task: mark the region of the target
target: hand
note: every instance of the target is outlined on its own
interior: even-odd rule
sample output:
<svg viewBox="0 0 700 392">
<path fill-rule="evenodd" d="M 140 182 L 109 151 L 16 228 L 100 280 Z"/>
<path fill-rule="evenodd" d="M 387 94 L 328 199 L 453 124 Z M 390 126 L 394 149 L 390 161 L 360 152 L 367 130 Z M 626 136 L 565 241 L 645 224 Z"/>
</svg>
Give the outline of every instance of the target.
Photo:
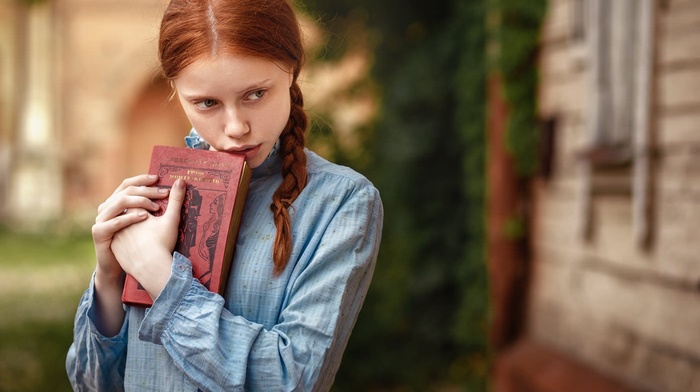
<svg viewBox="0 0 700 392">
<path fill-rule="evenodd" d="M 98 207 L 98 214 L 92 229 L 92 233 L 97 259 L 94 284 L 97 305 L 95 323 L 98 330 L 106 336 L 113 336 L 118 333 L 123 323 L 124 315 L 121 298 L 125 274 L 111 248 L 112 243 L 115 233 L 129 226 L 144 220 L 149 216 L 148 211 L 157 211 L 159 206 L 151 200 L 166 198 L 170 192 L 166 189 L 159 189 L 151 186 L 158 180 L 156 175 L 141 175 L 126 179 L 122 183 L 108 199 Z"/>
<path fill-rule="evenodd" d="M 110 279 L 123 279 L 124 272 L 111 249 L 111 243 L 115 233 L 122 229 L 147 218 L 148 214 L 146 211 L 157 211 L 158 205 L 151 199 L 161 199 L 168 196 L 168 190 L 148 186 L 156 183 L 158 177 L 154 175 L 142 175 L 125 179 L 109 198 L 98 207 L 98 214 L 92 229 L 92 233 L 97 259 L 96 273 L 102 277 Z"/>
<path fill-rule="evenodd" d="M 170 276 L 170 268 L 172 261 L 172 254 L 177 240 L 181 209 L 185 196 L 185 182 L 177 179 L 171 190 L 166 210 L 162 216 L 154 216 L 142 211 L 138 212 L 145 214 L 145 218 L 129 225 L 114 233 L 110 248 L 123 270 L 136 278 L 143 287 L 148 291 L 152 298 L 157 297 Z"/>
</svg>

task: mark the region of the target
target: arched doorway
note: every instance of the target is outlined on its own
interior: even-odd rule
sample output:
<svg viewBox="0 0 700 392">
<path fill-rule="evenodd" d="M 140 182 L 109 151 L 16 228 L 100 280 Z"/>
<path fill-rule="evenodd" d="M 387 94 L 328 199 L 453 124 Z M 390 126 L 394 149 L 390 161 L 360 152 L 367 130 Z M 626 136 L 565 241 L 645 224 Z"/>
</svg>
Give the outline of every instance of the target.
<svg viewBox="0 0 700 392">
<path fill-rule="evenodd" d="M 189 133 L 190 125 L 176 97 L 172 96 L 173 91 L 166 79 L 158 77 L 150 81 L 139 93 L 129 109 L 126 119 L 126 129 L 124 161 L 125 167 L 125 177 L 147 172 L 152 148 L 155 145 L 185 146 L 183 138 Z"/>
</svg>

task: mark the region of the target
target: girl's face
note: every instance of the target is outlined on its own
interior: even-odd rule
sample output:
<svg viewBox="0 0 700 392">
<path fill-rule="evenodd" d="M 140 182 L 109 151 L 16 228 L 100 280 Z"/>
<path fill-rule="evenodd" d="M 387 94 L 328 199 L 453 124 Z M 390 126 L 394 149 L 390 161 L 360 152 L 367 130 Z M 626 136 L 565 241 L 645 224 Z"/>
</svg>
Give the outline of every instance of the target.
<svg viewBox="0 0 700 392">
<path fill-rule="evenodd" d="M 250 167 L 255 168 L 263 162 L 270 152 L 287 123 L 290 115 L 291 102 L 289 89 L 294 79 L 291 72 L 266 59 L 255 57 L 241 57 L 225 54 L 200 59 L 186 67 L 174 81 L 178 96 L 184 110 L 192 125 L 206 142 L 216 151 L 244 154 Z"/>
</svg>

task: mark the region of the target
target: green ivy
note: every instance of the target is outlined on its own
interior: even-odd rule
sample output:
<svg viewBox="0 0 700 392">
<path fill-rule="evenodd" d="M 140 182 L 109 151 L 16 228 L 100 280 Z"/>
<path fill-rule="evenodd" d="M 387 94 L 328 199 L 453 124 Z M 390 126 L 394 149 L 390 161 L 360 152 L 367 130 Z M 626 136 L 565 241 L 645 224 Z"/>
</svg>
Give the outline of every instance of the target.
<svg viewBox="0 0 700 392">
<path fill-rule="evenodd" d="M 371 78 L 380 95 L 379 115 L 362 144 L 366 149 L 359 160 L 337 148 L 332 131 L 323 127 L 316 129 L 314 139 L 323 142 L 334 155 L 333 160 L 357 168 L 371 179 L 381 192 L 385 210 L 383 239 L 372 285 L 347 348 L 334 387 L 334 391 L 374 390 L 431 390 L 440 385 L 456 385 L 470 391 L 485 391 L 489 366 L 487 335 L 488 289 L 484 247 L 485 134 L 486 22 L 485 1 L 441 0 L 434 2 L 407 2 L 399 0 L 307 0 L 307 9 L 313 9 L 317 19 L 329 21 L 330 41 L 314 58 L 331 62 L 342 56 L 349 43 L 344 37 L 352 37 L 351 27 L 364 22 L 374 47 Z"/>
<path fill-rule="evenodd" d="M 539 128 L 536 110 L 538 78 L 537 63 L 541 25 L 547 8 L 547 0 L 497 0 L 492 3 L 492 12 L 498 20 L 494 28 L 494 40 L 497 44 L 498 49 L 493 60 L 495 70 L 502 78 L 504 95 L 509 109 L 506 136 L 506 147 L 513 157 L 517 174 L 524 178 L 534 174 L 538 168 L 538 158 Z"/>
<path fill-rule="evenodd" d="M 360 154 L 343 152 L 327 122 L 319 121 L 313 137 L 333 154 L 332 160 L 354 167 L 367 175 L 381 192 L 385 210 L 383 238 L 373 282 L 348 346 L 334 386 L 334 392 L 361 390 L 432 390 L 444 385 L 458 386 L 457 390 L 486 391 L 491 359 L 487 336 L 489 316 L 488 277 L 486 262 L 486 82 L 489 71 L 501 74 L 509 111 L 507 145 L 522 176 L 533 174 L 537 166 L 536 71 L 535 60 L 540 26 L 546 0 L 437 0 L 433 2 L 408 2 L 401 0 L 305 0 L 306 10 L 313 10 L 313 18 L 324 22 L 330 37 L 325 48 L 312 56 L 315 60 L 332 62 L 342 57 L 358 23 L 366 27 L 373 50 L 373 66 L 370 78 L 380 96 L 377 120 L 361 133 L 365 150 Z M 499 43 L 500 55 L 487 59 L 487 42 Z M 508 234 L 519 237 L 524 226 L 514 219 Z M 489 27 L 490 15 L 499 15 L 500 23 L 494 28 Z"/>
<path fill-rule="evenodd" d="M 459 3 L 455 14 L 462 29 L 461 52 L 455 77 L 457 96 L 456 122 L 463 141 L 464 151 L 462 156 L 463 192 L 466 207 L 464 216 L 465 234 L 463 262 L 458 265 L 457 272 L 460 281 L 464 285 L 452 328 L 455 340 L 462 347 L 461 356 L 455 363 L 462 361 L 468 363 L 452 367 L 463 372 L 457 379 L 463 380 L 465 391 L 487 391 L 487 376 L 490 367 L 489 348 L 487 341 L 488 317 L 488 278 L 486 262 L 486 235 L 485 231 L 486 207 L 486 155 L 486 80 L 487 76 L 486 47 L 487 37 L 486 32 L 487 10 L 485 2 L 472 1 Z"/>
</svg>

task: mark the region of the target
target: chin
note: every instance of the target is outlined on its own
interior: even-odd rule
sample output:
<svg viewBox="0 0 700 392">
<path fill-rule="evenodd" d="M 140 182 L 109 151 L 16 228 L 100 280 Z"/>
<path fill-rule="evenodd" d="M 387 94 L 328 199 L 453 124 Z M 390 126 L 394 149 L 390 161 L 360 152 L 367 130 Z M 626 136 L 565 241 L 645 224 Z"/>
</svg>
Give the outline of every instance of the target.
<svg viewBox="0 0 700 392">
<path fill-rule="evenodd" d="M 251 159 L 246 159 L 246 161 L 248 165 L 251 169 L 254 169 L 260 166 L 264 161 L 264 159 L 260 159 L 256 157 Z"/>
</svg>

